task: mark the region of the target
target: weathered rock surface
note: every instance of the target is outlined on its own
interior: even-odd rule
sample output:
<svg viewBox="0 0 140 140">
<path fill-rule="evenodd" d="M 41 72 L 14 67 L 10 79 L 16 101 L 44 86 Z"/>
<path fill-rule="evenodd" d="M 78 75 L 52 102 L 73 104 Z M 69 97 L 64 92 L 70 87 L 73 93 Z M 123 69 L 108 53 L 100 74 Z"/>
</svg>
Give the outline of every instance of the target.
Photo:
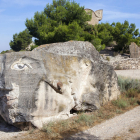
<svg viewBox="0 0 140 140">
<path fill-rule="evenodd" d="M 140 68 L 140 58 L 129 58 L 125 59 L 122 59 L 119 61 L 120 60 L 112 62 L 110 61 L 109 63 L 113 66 L 115 70 L 139 70 Z"/>
<path fill-rule="evenodd" d="M 130 47 L 129 45 L 130 49 L 130 53 L 131 53 L 132 57 L 131 55 L 130 57 L 130 54 L 122 54 L 123 55 L 116 53 L 118 52 L 114 52 L 112 49 L 112 47 L 106 47 L 104 50 L 100 51 L 100 55 L 101 55 L 105 62 L 107 62 L 114 67 L 115 70 L 139 70 L 140 68 L 140 58 L 138 57 L 138 53 L 139 55 L 140 53 L 138 50 L 138 49 L 140 50 L 138 46 L 134 43 L 131 43 Z M 137 58 L 134 58 L 132 56 L 134 56 L 136 56 L 137 57 Z M 135 53 L 132 53 L 133 52 L 135 51 Z M 108 60 L 109 58 L 109 62 Z"/>
<path fill-rule="evenodd" d="M 24 122 L 30 122 L 39 128 L 41 128 L 44 123 L 54 119 L 58 119 L 59 118 L 64 119 L 68 118 L 72 109 L 77 110 L 85 110 L 92 111 L 98 109 L 102 105 L 107 102 L 113 99 L 116 99 L 120 93 L 118 89 L 117 80 L 117 76 L 113 69 L 113 67 L 102 61 L 100 56 L 92 44 L 88 42 L 76 41 L 69 41 L 71 42 L 49 44 L 41 46 L 37 48 L 30 52 L 16 52 L 0 55 L 0 114 L 7 123 L 13 124 L 17 126 Z"/>
<path fill-rule="evenodd" d="M 132 42 L 131 43 L 129 46 L 130 54 L 130 58 L 140 58 L 140 47 L 138 47 L 136 43 Z"/>
<path fill-rule="evenodd" d="M 90 13 L 91 11 L 92 15 L 90 22 L 89 20 L 88 23 L 89 24 L 93 25 L 98 24 L 98 22 L 102 20 L 103 14 L 103 10 L 98 10 L 94 12 L 93 10 L 89 9 L 85 9 L 85 11 Z"/>
</svg>

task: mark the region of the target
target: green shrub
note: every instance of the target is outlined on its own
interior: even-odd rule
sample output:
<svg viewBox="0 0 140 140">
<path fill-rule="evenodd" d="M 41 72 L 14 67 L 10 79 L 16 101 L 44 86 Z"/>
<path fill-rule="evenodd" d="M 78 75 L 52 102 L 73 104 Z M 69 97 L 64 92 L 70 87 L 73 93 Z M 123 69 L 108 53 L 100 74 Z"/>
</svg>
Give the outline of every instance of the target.
<svg viewBox="0 0 140 140">
<path fill-rule="evenodd" d="M 101 41 L 103 41 L 99 38 L 94 38 L 91 42 L 94 46 L 96 49 L 96 50 L 100 52 L 101 50 L 105 49 L 105 44 L 101 44 Z"/>
<path fill-rule="evenodd" d="M 138 89 L 131 89 L 133 88 L 130 89 L 125 93 L 126 97 L 131 98 L 137 97 L 139 93 Z"/>
<path fill-rule="evenodd" d="M 30 48 L 31 51 L 37 47 L 39 46 L 37 45 L 31 45 L 31 50 Z"/>
<path fill-rule="evenodd" d="M 25 29 L 25 30 L 21 32 L 18 34 L 17 33 L 13 35 L 13 40 L 11 40 L 9 44 L 12 50 L 13 49 L 15 51 L 25 50 L 28 45 L 32 42 L 32 34 L 31 36 L 28 29 Z"/>
<path fill-rule="evenodd" d="M 77 123 L 83 123 L 83 122 L 88 126 L 92 125 L 94 122 L 94 115 L 88 115 L 84 113 L 80 114 L 82 115 L 79 115 L 77 120 L 74 121 Z"/>
<path fill-rule="evenodd" d="M 14 51 L 11 49 L 10 50 L 2 51 L 0 54 L 10 53 Z"/>
<path fill-rule="evenodd" d="M 44 132 L 48 133 L 49 134 L 53 133 L 52 127 L 53 127 L 55 122 L 50 122 L 48 123 L 43 125 L 42 130 Z"/>
<path fill-rule="evenodd" d="M 119 114 L 123 113 L 122 112 L 122 110 L 118 109 L 116 109 L 116 113 Z"/>
<path fill-rule="evenodd" d="M 129 105 L 133 105 L 131 106 L 135 105 L 134 106 L 138 104 L 138 94 L 140 94 L 140 80 L 128 78 L 122 77 L 123 76 L 118 76 L 118 84 L 120 88 L 120 91 L 124 94 L 122 95 L 123 99 L 119 99 L 115 101 L 112 101 L 112 104 L 118 106 L 120 108 L 124 108 L 128 106 Z"/>
<path fill-rule="evenodd" d="M 4 54 L 8 52 L 8 50 L 4 51 L 2 51 L 1 54 Z"/>
<path fill-rule="evenodd" d="M 137 101 L 139 101 L 135 98 L 129 98 L 128 100 L 130 104 L 131 105 L 135 105 L 133 106 L 138 105 Z"/>
<path fill-rule="evenodd" d="M 119 100 L 114 100 L 113 99 L 112 104 L 118 107 L 119 108 L 125 108 L 129 106 L 129 102 L 123 99 L 117 99 Z"/>
<path fill-rule="evenodd" d="M 98 117 L 99 117 L 103 119 L 105 116 L 102 110 L 100 108 L 98 112 Z"/>
<path fill-rule="evenodd" d="M 134 90 L 138 92 L 140 92 L 140 80 L 135 79 L 127 78 L 120 76 L 118 76 L 118 84 L 120 88 L 121 93 L 122 92 L 125 92 L 131 89 L 131 91 Z"/>
</svg>

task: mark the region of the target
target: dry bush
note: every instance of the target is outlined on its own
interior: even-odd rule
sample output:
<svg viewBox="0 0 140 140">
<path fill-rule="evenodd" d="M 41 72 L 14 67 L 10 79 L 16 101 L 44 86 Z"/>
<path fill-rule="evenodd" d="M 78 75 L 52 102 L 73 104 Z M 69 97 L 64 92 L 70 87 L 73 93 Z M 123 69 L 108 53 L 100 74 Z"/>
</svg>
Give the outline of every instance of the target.
<svg viewBox="0 0 140 140">
<path fill-rule="evenodd" d="M 107 56 L 106 59 L 108 61 L 110 61 L 110 57 Z"/>
</svg>

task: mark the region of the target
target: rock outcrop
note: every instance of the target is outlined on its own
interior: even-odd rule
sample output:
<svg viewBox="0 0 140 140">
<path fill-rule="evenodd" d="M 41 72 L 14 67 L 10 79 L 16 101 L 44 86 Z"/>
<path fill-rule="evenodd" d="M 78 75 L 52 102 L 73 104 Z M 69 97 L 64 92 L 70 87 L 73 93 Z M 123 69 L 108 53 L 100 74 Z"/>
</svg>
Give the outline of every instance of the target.
<svg viewBox="0 0 140 140">
<path fill-rule="evenodd" d="M 94 11 L 90 9 L 86 9 L 84 10 L 88 13 L 91 13 L 92 15 L 90 22 L 89 20 L 88 23 L 89 24 L 93 25 L 98 24 L 98 22 L 102 20 L 103 14 L 103 10 L 98 10 L 94 12 Z"/>
<path fill-rule="evenodd" d="M 92 44 L 88 42 L 76 41 L 70 41 L 63 43 L 58 43 L 43 45 L 37 48 L 30 52 L 29 51 L 21 52 L 16 52 L 0 55 L 0 114 L 6 122 L 18 126 L 24 122 L 31 122 L 35 126 L 41 128 L 43 124 L 51 120 L 60 118 L 63 119 L 69 118 L 68 117 L 73 114 L 69 114 L 71 110 L 75 110 L 79 111 L 82 110 L 92 111 L 100 108 L 100 106 L 113 99 L 116 99 L 120 93 L 118 89 L 117 80 L 117 76 L 113 69 L 113 67 L 102 61 L 100 56 Z"/>
<path fill-rule="evenodd" d="M 136 43 L 132 42 L 131 43 L 129 46 L 130 54 L 130 58 L 140 58 L 140 47 L 138 47 Z"/>
</svg>

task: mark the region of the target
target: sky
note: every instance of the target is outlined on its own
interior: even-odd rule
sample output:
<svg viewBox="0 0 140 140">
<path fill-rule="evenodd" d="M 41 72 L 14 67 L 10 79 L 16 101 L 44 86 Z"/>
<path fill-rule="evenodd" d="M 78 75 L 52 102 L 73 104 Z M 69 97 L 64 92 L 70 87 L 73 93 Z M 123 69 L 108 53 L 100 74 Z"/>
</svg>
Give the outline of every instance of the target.
<svg viewBox="0 0 140 140">
<path fill-rule="evenodd" d="M 25 22 L 27 18 L 29 19 L 33 18 L 35 12 L 39 12 L 43 11 L 47 4 L 52 4 L 52 0 L 0 0 L 0 52 L 5 50 L 9 50 L 10 49 L 9 42 L 13 39 L 13 35 L 22 31 L 26 29 Z M 123 23 L 126 19 L 129 23 L 135 23 L 137 29 L 138 27 L 140 32 L 140 0 L 91 0 L 76 0 L 74 1 L 80 5 L 80 6 L 84 6 L 86 10 L 86 8 L 91 9 L 94 11 L 101 9 L 103 9 L 103 19 L 98 23 L 104 23 L 108 22 L 110 23 L 115 22 L 119 22 Z"/>
</svg>

